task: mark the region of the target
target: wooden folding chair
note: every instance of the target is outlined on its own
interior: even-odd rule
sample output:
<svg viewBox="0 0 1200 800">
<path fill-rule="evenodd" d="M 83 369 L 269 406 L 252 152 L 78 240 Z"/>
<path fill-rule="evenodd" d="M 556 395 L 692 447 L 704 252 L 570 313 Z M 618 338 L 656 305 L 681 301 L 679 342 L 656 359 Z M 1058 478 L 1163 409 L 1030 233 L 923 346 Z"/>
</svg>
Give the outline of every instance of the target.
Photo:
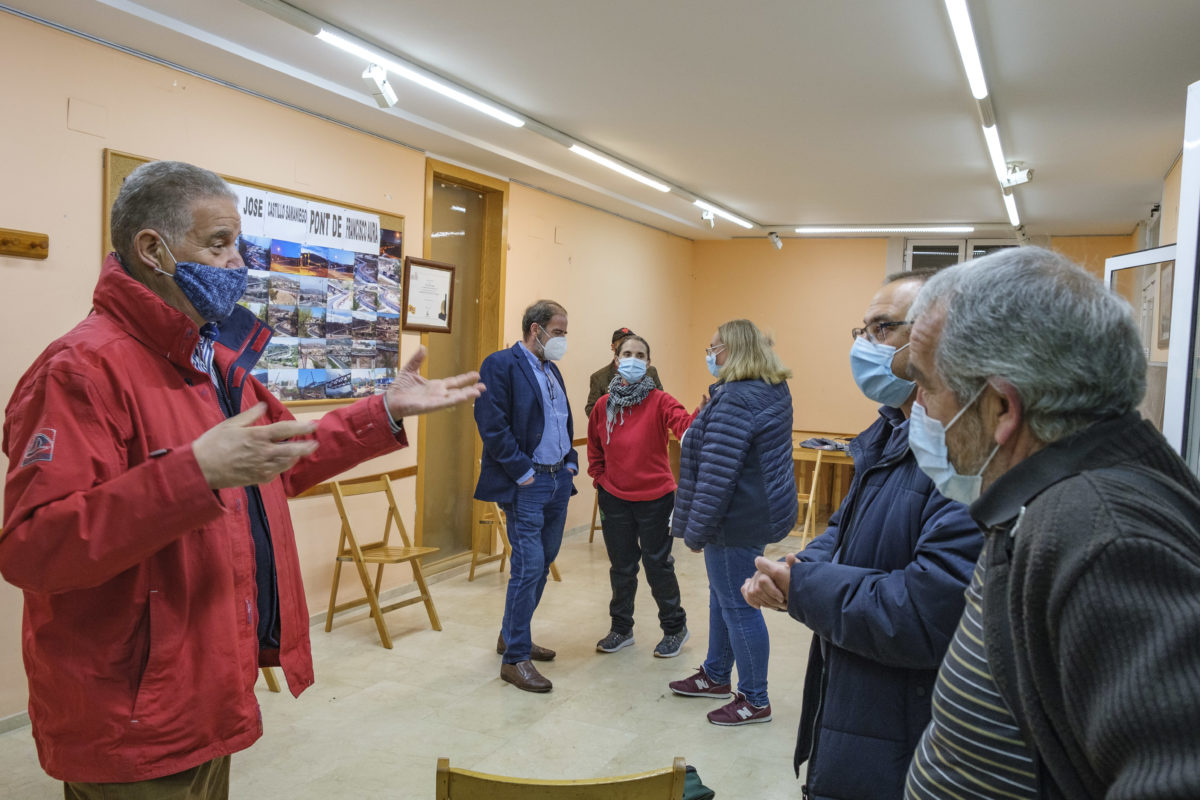
<svg viewBox="0 0 1200 800">
<path fill-rule="evenodd" d="M 477 537 L 472 550 L 472 559 L 468 578 L 471 582 L 474 578 L 476 566 L 500 560 L 500 572 L 504 570 L 506 560 L 510 558 L 512 550 L 507 531 L 506 517 L 498 502 L 488 503 L 483 519 L 479 523 L 486 525 L 494 525 L 500 539 L 501 551 L 490 555 L 482 555 L 481 551 L 490 546 L 490 537 L 483 541 L 481 537 Z M 549 569 L 551 576 L 554 580 L 561 582 L 562 578 L 555 563 L 551 562 Z"/>
<path fill-rule="evenodd" d="M 556 800 L 682 800 L 686 775 L 685 758 L 676 757 L 671 767 L 608 778 L 568 780 L 523 779 L 483 773 L 450 767 L 448 758 L 439 758 L 437 766 L 437 800 Z"/>
<path fill-rule="evenodd" d="M 331 632 L 334 613 L 369 603 L 383 647 L 391 649 L 392 643 L 382 613 L 423 601 L 433 629 L 440 631 L 442 627 L 420 565 L 420 557 L 439 551 L 437 547 L 417 547 L 412 545 L 398 510 L 391 479 L 387 473 L 368 480 L 358 479 L 330 482 L 330 489 L 342 520 L 341 532 L 334 570 L 325 630 Z M 387 517 L 382 539 L 361 546 L 352 526 L 345 501 L 348 496 L 385 492 L 388 503 Z M 420 594 L 381 607 L 378 600 L 384 564 L 409 563 Z M 354 563 L 366 597 L 340 604 L 336 601 L 342 563 Z M 389 543 L 393 521 L 402 546 L 395 546 Z M 367 564 L 377 564 L 374 585 L 368 575 Z"/>
<path fill-rule="evenodd" d="M 817 449 L 808 493 L 798 491 L 797 495 L 800 505 L 804 508 L 803 517 L 803 522 L 799 529 L 802 544 L 813 538 L 815 533 L 816 515 L 817 509 L 820 504 L 820 479 L 823 451 Z"/>
</svg>

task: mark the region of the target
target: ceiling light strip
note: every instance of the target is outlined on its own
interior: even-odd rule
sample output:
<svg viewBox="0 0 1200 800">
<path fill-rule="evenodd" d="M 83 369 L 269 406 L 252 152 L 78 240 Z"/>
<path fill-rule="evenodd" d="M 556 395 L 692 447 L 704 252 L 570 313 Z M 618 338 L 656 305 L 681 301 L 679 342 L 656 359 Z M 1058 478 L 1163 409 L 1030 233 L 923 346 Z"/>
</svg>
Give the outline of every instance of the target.
<svg viewBox="0 0 1200 800">
<path fill-rule="evenodd" d="M 608 157 L 573 142 L 570 147 L 570 151 L 652 188 L 665 193 L 671 190 L 670 186 L 636 171 Z"/>
<path fill-rule="evenodd" d="M 880 226 L 876 227 L 860 226 L 802 226 L 795 228 L 795 233 L 805 235 L 841 235 L 864 234 L 966 234 L 974 232 L 974 226 Z"/>
<path fill-rule="evenodd" d="M 394 74 L 514 127 L 521 127 L 526 123 L 521 117 L 497 105 L 490 103 L 438 78 L 414 65 L 404 63 L 394 56 L 376 48 L 369 47 L 343 32 L 323 27 L 316 35 L 318 39 L 346 52 L 378 65 Z"/>
<path fill-rule="evenodd" d="M 1003 195 L 1004 204 L 1009 218 L 1010 224 L 1015 228 L 1020 226 L 1020 219 L 1014 197 L 1011 191 L 1005 191 Z"/>
<path fill-rule="evenodd" d="M 736 224 L 746 229 L 752 229 L 754 224 L 723 209 L 705 201 L 700 199 L 695 199 L 693 204 L 704 210 L 709 211 L 716 215 Z"/>
<path fill-rule="evenodd" d="M 945 0 L 945 4 L 951 23 L 956 42 L 972 93 L 976 100 L 982 100 L 988 96 L 988 91 L 966 0 Z"/>
</svg>

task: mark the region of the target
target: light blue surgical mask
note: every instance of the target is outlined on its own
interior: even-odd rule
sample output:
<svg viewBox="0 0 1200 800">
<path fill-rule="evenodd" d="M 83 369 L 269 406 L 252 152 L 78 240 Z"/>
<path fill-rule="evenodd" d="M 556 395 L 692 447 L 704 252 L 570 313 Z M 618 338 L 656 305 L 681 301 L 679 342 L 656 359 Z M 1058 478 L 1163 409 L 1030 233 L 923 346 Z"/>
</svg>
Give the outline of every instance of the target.
<svg viewBox="0 0 1200 800">
<path fill-rule="evenodd" d="M 711 353 L 706 355 L 706 366 L 711 375 L 715 378 L 719 378 L 720 366 L 717 364 L 716 359 L 717 354 Z"/>
<path fill-rule="evenodd" d="M 619 359 L 617 370 L 621 377 L 631 384 L 638 382 L 645 376 L 647 368 L 646 362 L 634 357 L 628 357 Z"/>
<path fill-rule="evenodd" d="M 933 482 L 937 488 L 946 498 L 969 505 L 980 497 L 982 485 L 982 474 L 998 451 L 999 443 L 995 446 L 976 474 L 961 476 L 950 461 L 945 439 L 947 431 L 953 426 L 968 408 L 975 403 L 986 387 L 986 382 L 962 409 L 946 424 L 928 416 L 922 403 L 914 403 L 909 423 L 909 444 L 920 468 Z"/>
<path fill-rule="evenodd" d="M 854 340 L 850 353 L 850 360 L 852 372 L 855 382 L 866 397 L 878 403 L 895 408 L 900 407 L 908 399 L 915 387 L 915 383 L 896 376 L 892 369 L 892 362 L 895 355 L 909 346 L 907 343 L 899 348 L 874 342 L 865 336 L 860 336 Z"/>
</svg>

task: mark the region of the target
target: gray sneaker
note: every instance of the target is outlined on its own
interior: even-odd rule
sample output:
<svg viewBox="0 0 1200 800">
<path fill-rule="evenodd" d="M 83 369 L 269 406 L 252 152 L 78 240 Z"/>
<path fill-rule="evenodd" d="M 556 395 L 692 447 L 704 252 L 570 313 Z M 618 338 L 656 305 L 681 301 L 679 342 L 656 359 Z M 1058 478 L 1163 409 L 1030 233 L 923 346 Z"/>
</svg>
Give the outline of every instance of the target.
<svg viewBox="0 0 1200 800">
<path fill-rule="evenodd" d="M 687 642 L 690 637 L 689 631 L 685 628 L 679 632 L 674 634 L 666 634 L 656 646 L 653 653 L 654 657 L 665 658 L 672 658 L 678 656 L 684 643 Z"/>
<path fill-rule="evenodd" d="M 628 633 L 622 634 L 615 631 L 610 631 L 604 638 L 597 643 L 596 647 L 597 651 L 607 653 L 613 653 L 623 648 L 634 644 L 634 638 L 632 633 Z"/>
</svg>

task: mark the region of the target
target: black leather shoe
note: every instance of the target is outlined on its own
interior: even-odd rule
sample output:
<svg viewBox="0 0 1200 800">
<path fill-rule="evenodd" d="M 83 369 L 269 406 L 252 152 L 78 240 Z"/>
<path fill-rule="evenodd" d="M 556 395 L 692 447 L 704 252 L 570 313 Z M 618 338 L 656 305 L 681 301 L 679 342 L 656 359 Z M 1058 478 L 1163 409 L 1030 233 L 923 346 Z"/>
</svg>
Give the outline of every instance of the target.
<svg viewBox="0 0 1200 800">
<path fill-rule="evenodd" d="M 531 651 L 531 659 L 535 661 L 541 661 L 546 662 L 554 660 L 556 656 L 556 651 L 540 646 L 536 644 L 532 644 Z M 506 647 L 502 633 L 498 636 L 497 645 L 497 653 L 503 655 L 506 651 Z"/>
<path fill-rule="evenodd" d="M 500 678 L 522 690 L 535 693 L 545 693 L 551 691 L 552 683 L 538 672 L 531 661 L 527 660 L 513 664 L 505 663 L 501 665 Z"/>
</svg>

